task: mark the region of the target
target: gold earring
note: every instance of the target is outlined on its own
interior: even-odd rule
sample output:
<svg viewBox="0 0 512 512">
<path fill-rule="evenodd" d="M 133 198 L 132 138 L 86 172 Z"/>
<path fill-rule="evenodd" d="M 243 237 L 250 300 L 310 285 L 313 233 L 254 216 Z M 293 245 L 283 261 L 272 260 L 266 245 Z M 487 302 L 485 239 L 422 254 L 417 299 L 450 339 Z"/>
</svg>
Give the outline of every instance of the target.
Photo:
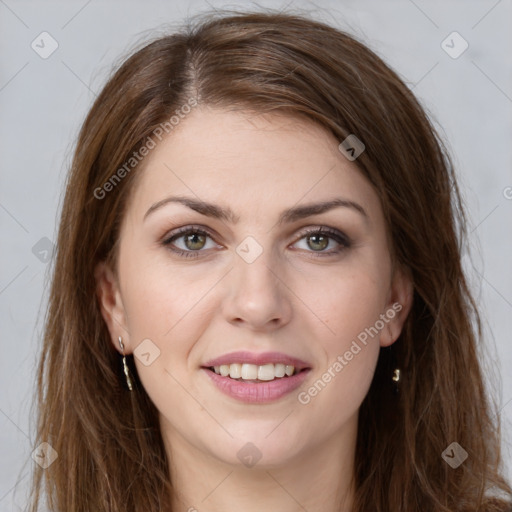
<svg viewBox="0 0 512 512">
<path fill-rule="evenodd" d="M 397 396 L 399 393 L 399 382 L 401 377 L 401 373 L 399 368 L 395 368 L 393 372 L 392 381 L 393 381 L 392 390 L 393 394 Z"/>
<path fill-rule="evenodd" d="M 131 392 L 133 389 L 131 380 L 129 374 L 129 370 L 126 361 L 126 357 L 124 353 L 124 345 L 123 345 L 121 336 L 119 336 L 119 344 L 123 352 L 123 356 L 122 360 L 124 373 L 126 377 L 127 386 Z"/>
<path fill-rule="evenodd" d="M 393 391 L 396 395 L 399 390 L 398 385 L 401 376 L 400 374 L 400 370 L 397 366 L 393 371 L 392 379 L 393 383 Z M 392 368 L 396 363 L 396 357 L 392 345 L 389 345 L 389 352 L 391 356 L 391 360 Z M 394 338 L 393 337 L 390 326 L 388 324 L 388 331 L 390 339 L 394 342 Z"/>
</svg>

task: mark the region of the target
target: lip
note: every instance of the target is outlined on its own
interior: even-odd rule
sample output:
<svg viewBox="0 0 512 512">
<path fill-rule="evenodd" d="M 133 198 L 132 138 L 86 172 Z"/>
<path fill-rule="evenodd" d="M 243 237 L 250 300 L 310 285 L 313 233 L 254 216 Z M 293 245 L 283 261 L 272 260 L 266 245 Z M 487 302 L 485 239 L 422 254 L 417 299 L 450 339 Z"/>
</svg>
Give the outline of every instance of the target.
<svg viewBox="0 0 512 512">
<path fill-rule="evenodd" d="M 208 361 L 201 366 L 207 369 L 211 367 L 235 363 L 243 364 L 244 363 L 256 365 L 260 366 L 271 363 L 278 363 L 286 365 L 293 365 L 296 369 L 297 373 L 305 369 L 309 369 L 312 367 L 307 362 L 280 352 L 274 352 L 254 353 L 246 351 L 235 351 Z"/>
<path fill-rule="evenodd" d="M 276 401 L 295 390 L 304 382 L 311 369 L 306 369 L 297 373 L 290 377 L 277 378 L 271 381 L 263 381 L 259 382 L 247 381 L 240 381 L 219 375 L 207 368 L 202 368 L 202 371 L 206 373 L 213 383 L 221 392 L 230 397 L 242 402 L 254 404 L 262 404 Z M 220 358 L 212 362 L 216 362 L 224 358 Z"/>
</svg>

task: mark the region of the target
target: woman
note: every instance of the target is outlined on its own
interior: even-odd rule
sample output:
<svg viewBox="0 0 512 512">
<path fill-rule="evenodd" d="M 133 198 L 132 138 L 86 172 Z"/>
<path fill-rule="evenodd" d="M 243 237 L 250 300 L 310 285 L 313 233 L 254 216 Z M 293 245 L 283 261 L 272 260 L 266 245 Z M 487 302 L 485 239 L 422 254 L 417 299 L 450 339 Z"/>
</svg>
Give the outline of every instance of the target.
<svg viewBox="0 0 512 512">
<path fill-rule="evenodd" d="M 160 38 L 133 54 L 110 79 L 94 104 L 82 128 L 66 190 L 39 377 L 39 443 L 48 442 L 46 470 L 36 466 L 32 511 L 36 509 L 40 489 L 46 489 L 50 511 L 151 511 L 318 510 L 362 512 L 509 511 L 512 491 L 501 474 L 500 443 L 477 355 L 480 321 L 460 264 L 465 219 L 450 159 L 420 105 L 394 72 L 360 42 L 338 30 L 301 17 L 283 14 L 249 13 L 208 19 L 190 30 Z"/>
</svg>

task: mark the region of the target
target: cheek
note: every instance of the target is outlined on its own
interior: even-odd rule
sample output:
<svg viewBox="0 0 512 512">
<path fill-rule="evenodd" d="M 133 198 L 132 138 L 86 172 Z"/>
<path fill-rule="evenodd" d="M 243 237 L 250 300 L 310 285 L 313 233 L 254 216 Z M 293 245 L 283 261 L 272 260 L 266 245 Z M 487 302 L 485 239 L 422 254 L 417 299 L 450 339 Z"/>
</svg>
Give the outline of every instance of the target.
<svg viewBox="0 0 512 512">
<path fill-rule="evenodd" d="M 297 399 L 313 423 L 320 417 L 328 419 L 324 432 L 326 436 L 335 432 L 355 415 L 368 392 L 372 381 L 380 351 L 378 331 L 374 327 L 380 313 L 380 302 L 370 289 L 353 288 L 347 287 L 342 295 L 336 293 L 337 309 L 330 311 L 329 327 L 334 333 L 322 336 L 323 363 L 316 368 L 307 386 L 301 389 Z"/>
<path fill-rule="evenodd" d="M 148 337 L 152 336 L 161 340 L 172 340 L 176 333 L 182 331 L 184 325 L 189 325 L 190 317 L 201 318 L 197 313 L 202 311 L 208 291 L 213 287 L 217 279 L 212 271 L 182 267 L 170 264 L 161 258 L 148 258 L 148 254 L 141 254 L 137 260 L 137 254 L 133 254 L 130 258 L 125 260 L 125 277 L 123 291 L 125 308 L 131 333 L 136 338 L 143 336 Z M 139 265 L 137 261 L 148 261 L 147 265 Z"/>
<path fill-rule="evenodd" d="M 368 392 L 372 381 L 379 354 L 379 348 L 376 344 L 365 346 L 357 341 L 340 351 L 338 355 L 330 361 L 328 365 L 316 374 L 307 387 L 301 390 L 297 398 L 300 406 L 304 408 L 304 413 L 310 422 L 315 426 L 318 422 L 318 418 L 323 418 L 322 423 L 323 436 L 329 437 L 355 416 Z"/>
<path fill-rule="evenodd" d="M 387 284 L 378 266 L 352 266 L 350 272 L 341 270 L 330 274 L 327 287 L 312 286 L 313 282 L 305 282 L 301 292 L 305 302 L 315 306 L 316 322 L 310 323 L 310 327 L 314 325 L 314 332 L 322 353 L 322 360 L 319 368 L 315 369 L 314 379 L 298 398 L 300 403 L 309 408 L 313 417 L 315 411 L 322 415 L 327 410 L 334 425 L 339 425 L 356 412 L 367 393 L 373 377 L 380 350 L 380 333 L 387 325 L 380 320 L 386 298 Z"/>
<path fill-rule="evenodd" d="M 165 261 L 151 261 L 151 264 L 142 265 L 138 263 L 149 256 L 133 254 L 125 259 L 123 296 L 129 334 L 138 374 L 146 391 L 156 403 L 169 404 L 182 395 L 183 391 L 178 383 L 188 382 L 190 375 L 195 369 L 190 366 L 196 361 L 189 355 L 211 322 L 212 314 L 215 310 L 211 302 L 212 290 L 219 281 L 219 274 L 206 266 L 202 269 L 171 266 Z M 151 356 L 139 357 L 143 353 Z"/>
<path fill-rule="evenodd" d="M 342 265 L 338 268 L 322 272 L 317 271 L 314 276 L 303 277 L 295 283 L 294 290 L 297 295 L 310 310 L 310 317 L 316 320 L 314 324 L 318 338 L 324 340 L 323 344 L 326 351 L 331 356 L 337 354 L 362 332 L 374 325 L 384 311 L 389 284 L 386 280 L 386 269 L 372 262 L 365 263 L 362 257 L 357 263 Z"/>
</svg>

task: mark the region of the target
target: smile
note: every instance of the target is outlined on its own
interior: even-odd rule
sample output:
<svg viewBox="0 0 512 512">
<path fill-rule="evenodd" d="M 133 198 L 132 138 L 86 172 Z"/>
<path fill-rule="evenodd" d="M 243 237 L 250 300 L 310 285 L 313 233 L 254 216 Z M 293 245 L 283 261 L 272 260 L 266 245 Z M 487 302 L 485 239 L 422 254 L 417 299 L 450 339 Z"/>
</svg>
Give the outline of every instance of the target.
<svg viewBox="0 0 512 512">
<path fill-rule="evenodd" d="M 209 369 L 222 376 L 237 380 L 266 381 L 271 381 L 277 378 L 281 378 L 290 377 L 296 373 L 296 368 L 292 365 L 287 365 L 279 363 L 274 364 L 272 363 L 262 365 L 258 365 L 246 363 L 233 363 L 231 364 L 226 364 L 210 367 Z"/>
</svg>

